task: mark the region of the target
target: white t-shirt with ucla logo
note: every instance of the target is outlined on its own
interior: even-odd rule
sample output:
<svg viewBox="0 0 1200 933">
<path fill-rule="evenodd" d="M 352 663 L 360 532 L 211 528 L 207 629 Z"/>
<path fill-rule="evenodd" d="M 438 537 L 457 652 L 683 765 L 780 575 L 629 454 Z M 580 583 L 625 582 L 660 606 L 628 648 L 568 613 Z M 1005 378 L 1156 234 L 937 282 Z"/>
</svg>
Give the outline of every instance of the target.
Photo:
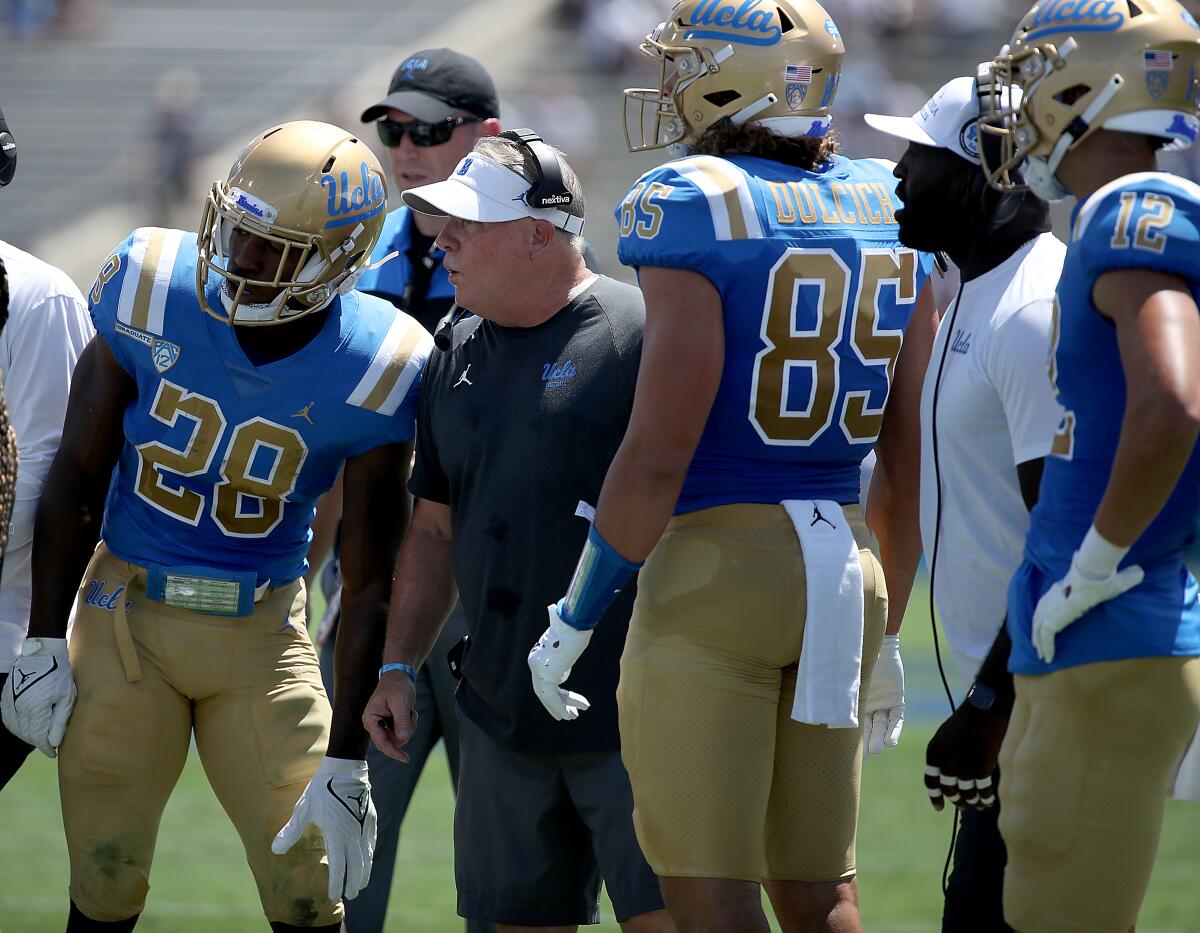
<svg viewBox="0 0 1200 933">
<path fill-rule="evenodd" d="M 945 357 L 935 406 L 941 510 L 934 597 L 940 621 L 960 675 L 968 685 L 973 680 L 1004 619 L 1008 582 L 1019 563 L 1030 520 L 1019 487 L 1016 464 L 1047 456 L 1061 413 L 1050 383 L 1048 370 L 1053 301 L 1066 247 L 1049 232 L 1030 241 L 1000 265 L 964 285 L 957 311 L 952 303 L 944 314 L 937 334 L 922 393 L 921 529 L 926 562 L 932 561 L 939 495 L 935 474 L 933 437 L 935 384 L 941 358 Z"/>
</svg>

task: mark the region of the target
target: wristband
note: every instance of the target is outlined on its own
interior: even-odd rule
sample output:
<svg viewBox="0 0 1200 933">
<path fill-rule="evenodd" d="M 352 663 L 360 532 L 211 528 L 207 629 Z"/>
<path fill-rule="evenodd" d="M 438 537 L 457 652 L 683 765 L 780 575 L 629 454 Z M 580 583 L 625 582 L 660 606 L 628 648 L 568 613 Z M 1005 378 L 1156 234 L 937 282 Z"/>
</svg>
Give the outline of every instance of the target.
<svg viewBox="0 0 1200 933">
<path fill-rule="evenodd" d="M 1075 566 L 1082 575 L 1092 580 L 1105 580 L 1115 573 L 1120 562 L 1131 548 L 1116 545 L 1110 542 L 1101 535 L 1093 524 L 1089 528 L 1074 557 Z"/>
<path fill-rule="evenodd" d="M 394 671 L 401 671 L 408 674 L 415 685 L 417 678 L 416 669 L 410 665 L 402 662 L 388 662 L 379 669 L 378 675 L 380 679 L 385 674 Z"/>
<path fill-rule="evenodd" d="M 560 616 L 567 625 L 580 630 L 589 630 L 595 627 L 626 584 L 635 577 L 642 564 L 629 561 L 616 552 L 603 538 L 593 525 L 590 530 L 565 597 L 559 603 L 557 609 Z"/>
</svg>

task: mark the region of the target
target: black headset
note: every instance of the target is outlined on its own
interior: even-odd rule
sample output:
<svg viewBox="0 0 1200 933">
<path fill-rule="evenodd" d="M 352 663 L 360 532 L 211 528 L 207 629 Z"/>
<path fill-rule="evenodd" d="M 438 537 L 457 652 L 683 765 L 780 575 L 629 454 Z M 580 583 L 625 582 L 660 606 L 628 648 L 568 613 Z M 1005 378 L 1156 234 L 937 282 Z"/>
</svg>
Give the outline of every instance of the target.
<svg viewBox="0 0 1200 933">
<path fill-rule="evenodd" d="M 7 185 L 12 179 L 16 169 L 17 155 L 16 145 L 2 112 L 0 112 L 0 187 Z"/>
<path fill-rule="evenodd" d="M 573 196 L 564 183 L 558 158 L 539 134 L 528 128 L 519 128 L 500 132 L 499 137 L 514 141 L 529 152 L 534 161 L 537 177 L 525 196 L 526 203 L 531 207 L 547 209 L 564 209 L 573 203 Z"/>
</svg>

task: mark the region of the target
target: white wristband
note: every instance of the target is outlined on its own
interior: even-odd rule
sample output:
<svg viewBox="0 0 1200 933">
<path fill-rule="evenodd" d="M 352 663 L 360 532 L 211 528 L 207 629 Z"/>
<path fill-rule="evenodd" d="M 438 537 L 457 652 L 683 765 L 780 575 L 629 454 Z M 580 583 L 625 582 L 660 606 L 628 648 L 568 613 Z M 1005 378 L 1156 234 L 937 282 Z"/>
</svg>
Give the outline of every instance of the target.
<svg viewBox="0 0 1200 933">
<path fill-rule="evenodd" d="M 1115 573 L 1120 562 L 1131 548 L 1118 546 L 1110 542 L 1101 535 L 1093 524 L 1088 530 L 1074 557 L 1075 568 L 1085 577 L 1096 580 L 1104 580 Z"/>
</svg>

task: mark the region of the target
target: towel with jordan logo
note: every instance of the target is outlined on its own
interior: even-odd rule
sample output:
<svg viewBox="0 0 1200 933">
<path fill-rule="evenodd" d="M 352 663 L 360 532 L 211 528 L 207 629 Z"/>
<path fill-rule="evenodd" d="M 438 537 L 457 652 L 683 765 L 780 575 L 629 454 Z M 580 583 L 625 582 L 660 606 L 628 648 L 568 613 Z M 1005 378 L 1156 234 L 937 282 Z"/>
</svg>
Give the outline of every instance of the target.
<svg viewBox="0 0 1200 933">
<path fill-rule="evenodd" d="M 857 728 L 864 625 L 863 579 L 858 546 L 840 504 L 830 500 L 787 500 L 782 503 L 796 530 L 803 555 L 806 576 L 807 614 L 791 718 L 800 722 L 837 728 Z"/>
</svg>

